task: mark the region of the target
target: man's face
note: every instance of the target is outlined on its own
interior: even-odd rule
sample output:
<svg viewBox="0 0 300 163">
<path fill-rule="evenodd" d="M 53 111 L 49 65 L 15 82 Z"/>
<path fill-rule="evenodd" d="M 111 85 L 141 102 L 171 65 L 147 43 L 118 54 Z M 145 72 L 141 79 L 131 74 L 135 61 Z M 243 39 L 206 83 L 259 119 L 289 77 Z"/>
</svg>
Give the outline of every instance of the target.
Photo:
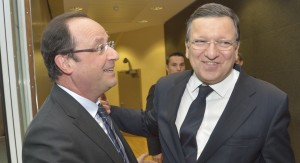
<svg viewBox="0 0 300 163">
<path fill-rule="evenodd" d="M 171 73 L 181 72 L 185 70 L 185 64 L 184 57 L 178 56 L 172 56 L 169 58 L 169 62 L 166 68 L 167 72 L 167 74 L 173 74 Z"/>
<path fill-rule="evenodd" d="M 236 41 L 236 31 L 232 20 L 228 17 L 206 17 L 204 18 L 199 18 L 194 20 L 191 25 L 190 37 L 189 42 L 186 43 L 186 52 L 187 57 L 190 61 L 192 67 L 198 78 L 203 82 L 207 84 L 214 84 L 218 83 L 226 78 L 232 70 L 235 61 L 237 57 L 239 45 Z M 195 48 L 195 43 L 193 46 L 194 41 L 203 43 L 206 45 L 208 45 L 207 48 Z M 233 44 L 225 50 L 221 46 L 220 42 L 231 43 Z"/>
<path fill-rule="evenodd" d="M 78 62 L 72 62 L 73 73 L 70 75 L 74 84 L 79 93 L 85 97 L 90 96 L 89 98 L 96 99 L 103 93 L 115 85 L 116 85 L 117 81 L 114 70 L 115 62 L 119 57 L 117 52 L 112 48 L 108 46 L 101 51 L 93 52 L 86 52 L 74 53 L 79 60 Z M 82 49 L 96 48 L 100 45 L 108 42 L 108 36 L 105 30 L 101 25 L 90 19 L 84 18 L 79 19 L 74 19 L 68 22 L 70 31 L 75 43 L 75 51 Z"/>
</svg>

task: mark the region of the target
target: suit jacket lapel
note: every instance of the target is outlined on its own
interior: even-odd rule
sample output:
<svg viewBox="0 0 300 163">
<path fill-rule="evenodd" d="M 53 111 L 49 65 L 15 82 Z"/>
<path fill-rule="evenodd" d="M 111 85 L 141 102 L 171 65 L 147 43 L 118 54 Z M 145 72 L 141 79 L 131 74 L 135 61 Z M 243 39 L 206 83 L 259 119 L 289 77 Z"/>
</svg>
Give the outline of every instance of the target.
<svg viewBox="0 0 300 163">
<path fill-rule="evenodd" d="M 113 125 L 115 129 L 115 131 L 121 141 L 123 145 L 129 161 L 131 163 L 136 163 L 137 161 L 135 156 L 132 150 L 131 149 L 131 148 L 123 136 L 116 124 L 113 121 Z"/>
<path fill-rule="evenodd" d="M 221 146 L 226 142 L 226 140 L 230 138 L 238 128 L 247 118 L 255 108 L 256 105 L 254 101 L 251 101 L 251 97 L 255 94 L 255 90 L 253 90 L 249 81 L 249 77 L 242 70 L 239 77 L 239 78 L 234 89 L 226 107 L 210 137 L 200 157 L 197 162 L 206 162 L 216 151 Z"/>
<path fill-rule="evenodd" d="M 120 162 L 124 161 L 122 159 L 117 152 L 115 148 L 111 142 L 109 138 L 104 131 L 100 126 L 88 112 L 71 96 L 56 85 L 55 85 L 53 89 L 54 92 L 56 92 L 57 97 L 54 97 L 62 107 L 62 108 L 67 115 L 68 116 L 73 120 L 73 124 L 76 126 L 100 148 L 108 154 L 114 162 Z"/>
<path fill-rule="evenodd" d="M 168 131 L 164 131 L 160 133 L 164 135 L 162 137 L 166 138 L 167 139 L 163 139 L 167 142 L 163 145 L 166 145 L 171 152 L 173 158 L 176 158 L 173 160 L 176 160 L 181 163 L 185 162 L 184 157 L 184 155 L 182 151 L 181 144 L 179 140 L 179 137 L 175 123 L 179 106 L 181 101 L 182 96 L 186 87 L 187 82 L 188 82 L 191 75 L 192 75 L 193 71 L 188 71 L 183 77 L 183 79 L 181 78 L 177 80 L 173 81 L 173 85 L 167 95 L 167 99 L 168 103 L 167 108 L 162 109 L 164 113 L 166 116 L 167 123 L 167 127 L 162 130 L 170 130 Z"/>
</svg>

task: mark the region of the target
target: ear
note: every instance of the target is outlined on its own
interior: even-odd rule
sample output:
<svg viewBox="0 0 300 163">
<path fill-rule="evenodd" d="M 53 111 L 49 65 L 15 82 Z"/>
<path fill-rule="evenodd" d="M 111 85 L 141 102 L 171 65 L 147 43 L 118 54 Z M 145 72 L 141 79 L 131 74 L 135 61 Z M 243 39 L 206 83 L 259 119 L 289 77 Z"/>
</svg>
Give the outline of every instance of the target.
<svg viewBox="0 0 300 163">
<path fill-rule="evenodd" d="M 185 43 L 186 51 L 185 55 L 187 59 L 189 59 L 189 55 L 188 51 L 189 51 L 188 43 L 186 41 Z"/>
<path fill-rule="evenodd" d="M 69 57 L 66 55 L 56 55 L 54 60 L 55 62 L 55 63 L 60 70 L 65 74 L 71 74 L 73 70 L 72 68 L 72 64 L 73 60 Z"/>
<path fill-rule="evenodd" d="M 239 42 L 235 48 L 235 60 L 239 59 L 238 58 L 239 48 L 240 43 Z"/>
<path fill-rule="evenodd" d="M 166 70 L 168 74 L 169 72 L 169 67 L 170 66 L 166 65 Z"/>
</svg>

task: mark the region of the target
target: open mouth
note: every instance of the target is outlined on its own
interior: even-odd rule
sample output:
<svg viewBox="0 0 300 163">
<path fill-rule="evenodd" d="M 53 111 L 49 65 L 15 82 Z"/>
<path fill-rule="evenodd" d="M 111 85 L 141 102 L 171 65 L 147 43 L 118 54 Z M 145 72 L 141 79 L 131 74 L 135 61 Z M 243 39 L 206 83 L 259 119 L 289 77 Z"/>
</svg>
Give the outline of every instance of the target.
<svg viewBox="0 0 300 163">
<path fill-rule="evenodd" d="M 104 72 L 113 72 L 115 70 L 113 69 L 104 69 Z"/>
</svg>

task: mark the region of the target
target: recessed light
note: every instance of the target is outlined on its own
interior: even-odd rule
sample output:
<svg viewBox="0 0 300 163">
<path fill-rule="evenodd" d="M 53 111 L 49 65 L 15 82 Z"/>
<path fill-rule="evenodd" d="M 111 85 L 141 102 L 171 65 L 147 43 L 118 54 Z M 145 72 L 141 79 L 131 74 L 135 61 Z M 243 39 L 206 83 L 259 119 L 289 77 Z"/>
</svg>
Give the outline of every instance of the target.
<svg viewBox="0 0 300 163">
<path fill-rule="evenodd" d="M 163 6 L 154 6 L 150 8 L 151 10 L 158 11 L 163 9 Z"/>
<path fill-rule="evenodd" d="M 113 8 L 114 11 L 119 11 L 119 6 L 118 5 L 114 5 Z"/>
<path fill-rule="evenodd" d="M 148 23 L 148 21 L 146 20 L 140 20 L 136 22 L 140 23 Z"/>
<path fill-rule="evenodd" d="M 82 11 L 84 9 L 81 7 L 72 7 L 74 8 L 70 8 L 69 10 L 74 11 Z"/>
</svg>

